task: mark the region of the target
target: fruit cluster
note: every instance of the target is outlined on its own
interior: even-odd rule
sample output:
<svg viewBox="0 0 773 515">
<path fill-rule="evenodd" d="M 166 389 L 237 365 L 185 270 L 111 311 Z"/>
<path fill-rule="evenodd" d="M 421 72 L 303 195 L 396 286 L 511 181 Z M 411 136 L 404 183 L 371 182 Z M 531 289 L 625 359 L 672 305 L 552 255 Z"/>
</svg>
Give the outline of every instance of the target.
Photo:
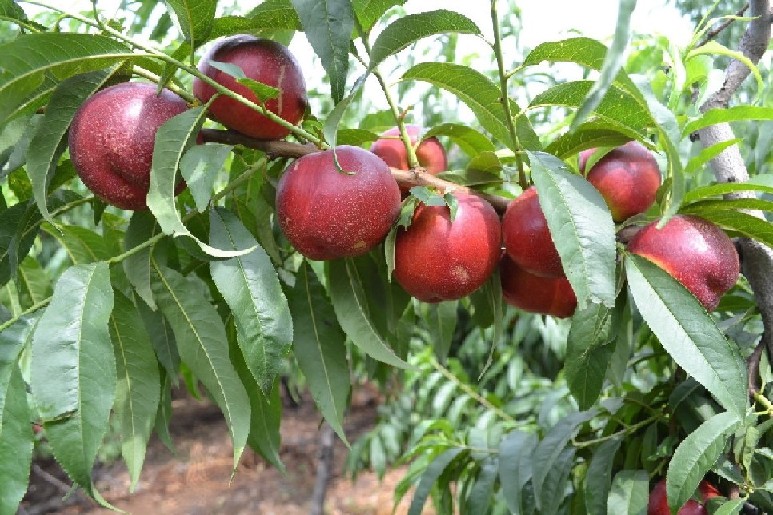
<svg viewBox="0 0 773 515">
<path fill-rule="evenodd" d="M 510 202 L 501 221 L 492 206 L 482 198 L 461 188 L 451 191 L 457 206 L 453 221 L 448 206 L 418 205 L 409 226 L 398 230 L 395 241 L 395 279 L 413 297 L 428 302 L 458 299 L 476 291 L 499 266 L 504 300 L 520 309 L 561 317 L 572 316 L 578 303 L 564 270 L 534 186 Z M 399 216 L 404 195 L 389 168 L 409 170 L 408 154 L 397 127 L 384 132 L 368 151 L 351 145 L 315 152 L 295 160 L 286 170 L 277 185 L 276 208 L 278 223 L 288 240 L 302 255 L 315 260 L 328 260 L 362 255 L 382 243 Z M 68 136 L 73 164 L 86 186 L 107 203 L 129 210 L 145 209 L 155 137 L 160 125 L 187 109 L 186 101 L 170 91 L 147 83 L 129 82 L 104 89 L 87 100 L 76 113 Z M 210 102 L 208 115 L 228 128 L 255 139 L 278 140 L 290 134 L 287 126 L 301 122 L 308 105 L 304 80 L 297 62 L 284 45 L 242 34 L 216 42 L 202 58 L 192 89 L 199 102 Z M 628 250 L 655 262 L 687 287 L 708 310 L 716 309 L 720 297 L 735 283 L 740 269 L 734 246 L 722 230 L 707 221 L 691 216 L 675 216 L 660 230 L 653 223 L 639 231 L 628 244 Z M 606 200 L 614 221 L 621 222 L 647 211 L 653 205 L 662 178 L 655 158 L 643 145 L 634 141 L 607 151 L 589 149 L 579 155 L 579 169 Z M 406 129 L 420 166 L 433 175 L 448 169 L 445 150 L 436 137 L 420 140 L 421 128 L 407 124 Z M 248 81 L 273 88 L 275 94 L 267 99 L 258 97 Z M 239 94 L 275 116 L 266 116 L 237 99 Z M 245 77 L 239 78 L 226 72 L 229 66 L 240 68 Z M 218 94 L 214 83 L 228 89 L 233 95 Z M 289 123 L 276 123 L 278 117 Z M 178 192 L 185 186 L 180 180 Z"/>
</svg>

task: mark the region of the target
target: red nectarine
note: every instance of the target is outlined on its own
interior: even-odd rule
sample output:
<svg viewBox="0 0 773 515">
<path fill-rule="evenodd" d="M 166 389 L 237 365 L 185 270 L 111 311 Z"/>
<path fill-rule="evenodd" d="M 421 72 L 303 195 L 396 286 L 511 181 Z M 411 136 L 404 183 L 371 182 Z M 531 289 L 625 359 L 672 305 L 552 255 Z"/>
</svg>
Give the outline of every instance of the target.
<svg viewBox="0 0 773 515">
<path fill-rule="evenodd" d="M 621 222 L 634 215 L 645 212 L 654 203 L 661 180 L 661 174 L 654 156 L 642 145 L 634 140 L 612 150 L 595 163 L 587 173 L 586 179 L 599 191 L 609 207 L 614 222 Z M 579 153 L 579 170 L 584 173 L 588 158 L 597 149 L 590 149 Z"/>
<path fill-rule="evenodd" d="M 199 61 L 199 70 L 220 84 L 254 102 L 260 104 L 256 94 L 246 86 L 237 82 L 236 78 L 212 66 L 209 61 L 230 63 L 242 69 L 246 77 L 278 89 L 279 96 L 265 102 L 266 109 L 292 124 L 296 124 L 303 118 L 308 103 L 304 79 L 297 61 L 287 48 L 277 42 L 248 35 L 236 35 L 217 41 Z M 210 105 L 209 112 L 213 118 L 229 128 L 258 139 L 275 140 L 283 138 L 289 134 L 289 129 L 269 119 L 233 98 L 221 95 Z M 216 92 L 215 88 L 196 77 L 193 83 L 193 93 L 201 102 L 207 102 Z"/>
<path fill-rule="evenodd" d="M 499 218 L 490 204 L 478 196 L 457 191 L 453 193 L 459 203 L 455 219 L 451 221 L 449 208 L 445 206 L 429 206 L 421 204 L 416 208 L 411 226 L 398 231 L 395 244 L 395 279 L 411 296 L 426 302 L 436 302 L 461 298 L 478 289 L 494 271 L 501 251 L 501 231 Z"/>
<path fill-rule="evenodd" d="M 372 153 L 358 147 L 340 146 L 335 149 L 338 160 L 345 173 L 336 169 L 332 149 L 306 155 L 296 160 L 286 169 L 277 186 L 276 206 L 279 225 L 288 239 L 301 254 L 313 260 L 327 260 L 364 254 L 377 245 L 385 238 L 400 211 L 400 194 L 398 186 L 385 163 Z"/>
<path fill-rule="evenodd" d="M 676 215 L 661 229 L 657 228 L 657 221 L 653 222 L 635 234 L 628 244 L 630 252 L 645 257 L 665 270 L 692 292 L 708 311 L 713 311 L 717 306 L 722 295 L 735 285 L 740 272 L 739 258 L 732 240 L 716 225 L 699 217 L 688 215 Z"/>
<path fill-rule="evenodd" d="M 399 128 L 394 127 L 381 134 L 381 138 L 373 143 L 370 150 L 381 158 L 391 167 L 403 170 L 409 170 L 408 155 L 405 146 L 400 138 Z M 447 169 L 447 161 L 445 149 L 436 137 L 431 137 L 421 141 L 415 151 L 420 166 L 424 167 L 428 173 L 437 174 Z M 421 132 L 420 127 L 415 125 L 405 125 L 412 145 L 416 145 Z"/>
<path fill-rule="evenodd" d="M 165 88 L 157 95 L 157 85 L 135 82 L 126 82 L 109 87 L 95 94 L 84 102 L 74 116 L 69 133 L 69 146 L 72 163 L 85 185 L 105 202 L 123 209 L 136 210 L 146 208 L 146 196 L 149 188 L 151 164 L 157 130 L 164 122 L 189 108 L 184 100 Z"/>
<path fill-rule="evenodd" d="M 560 277 L 565 275 L 559 255 L 548 228 L 546 220 L 539 204 L 536 188 L 531 187 L 509 203 L 502 221 L 503 239 L 507 253 L 520 267 L 533 274 L 546 277 Z"/>
<path fill-rule="evenodd" d="M 564 277 L 541 277 L 530 273 L 520 267 L 505 253 L 500 260 L 500 277 L 504 299 L 510 304 L 525 311 L 550 315 L 558 317 L 570 317 L 574 312 L 577 305 L 577 300 L 568 280 Z"/>
</svg>

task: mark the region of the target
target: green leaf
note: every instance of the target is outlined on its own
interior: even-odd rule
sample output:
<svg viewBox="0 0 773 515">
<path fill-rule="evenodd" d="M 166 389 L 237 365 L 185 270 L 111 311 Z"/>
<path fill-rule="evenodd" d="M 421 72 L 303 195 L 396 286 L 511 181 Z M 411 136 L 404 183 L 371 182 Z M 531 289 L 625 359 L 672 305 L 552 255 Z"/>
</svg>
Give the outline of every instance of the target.
<svg viewBox="0 0 773 515">
<path fill-rule="evenodd" d="M 153 348 L 139 312 L 131 300 L 119 292 L 115 292 L 115 304 L 110 319 L 110 331 L 117 367 L 117 384 L 114 411 L 119 423 L 122 444 L 121 451 L 131 479 L 131 491 L 136 487 L 145 457 L 147 445 L 158 411 L 160 384 L 159 370 Z"/>
<path fill-rule="evenodd" d="M 300 368 L 307 380 L 313 398 L 325 419 L 337 433 L 342 440 L 346 441 L 342 423 L 351 385 L 344 334 L 323 288 L 308 264 L 304 260 L 295 277 L 295 286 L 289 298 L 294 324 L 294 334 L 293 349 Z"/>
<path fill-rule="evenodd" d="M 167 376 L 177 384 L 177 378 L 180 362 L 179 354 L 173 331 L 166 318 L 164 318 L 160 311 L 153 311 L 144 303 L 137 302 L 136 304 L 142 318 L 146 331 L 150 337 L 150 341 L 159 362 L 163 367 L 166 372 Z"/>
<path fill-rule="evenodd" d="M 397 53 L 412 44 L 426 37 L 439 34 L 454 33 L 459 33 L 480 35 L 480 30 L 475 23 L 465 16 L 456 12 L 442 9 L 438 10 L 406 15 L 397 19 L 385 28 L 378 36 L 372 47 L 370 55 L 370 69 L 374 69 L 388 57 Z"/>
<path fill-rule="evenodd" d="M 238 65 L 231 63 L 210 60 L 209 65 L 235 78 L 237 82 L 249 88 L 256 96 L 259 102 L 263 103 L 271 99 L 278 98 L 280 91 L 278 88 L 274 87 L 250 78 L 246 76 L 243 69 Z"/>
<path fill-rule="evenodd" d="M 276 272 L 269 257 L 235 215 L 222 208 L 217 208 L 210 212 L 210 240 L 213 245 L 223 248 L 236 250 L 254 248 L 249 254 L 223 261 L 210 261 L 211 275 L 219 291 L 231 309 L 237 327 L 237 340 L 248 368 L 265 394 L 269 393 L 276 377 L 280 372 L 293 340 L 293 324 L 287 300 L 283 292 Z"/>
<path fill-rule="evenodd" d="M 424 139 L 437 136 L 446 136 L 464 152 L 469 156 L 473 157 L 483 152 L 494 152 L 496 149 L 490 139 L 478 131 L 466 125 L 451 123 L 445 123 L 433 127 L 424 134 Z"/>
<path fill-rule="evenodd" d="M 19 264 L 28 253 L 37 235 L 37 227 L 42 217 L 33 201 L 25 201 L 0 211 L 0 285 L 5 284 L 16 275 Z"/>
<path fill-rule="evenodd" d="M 458 305 L 458 301 L 443 301 L 445 302 L 434 303 L 427 306 L 427 311 L 426 320 L 432 347 L 437 357 L 440 362 L 445 362 L 451 345 L 458 318 L 457 309 Z"/>
<path fill-rule="evenodd" d="M 30 112 L 42 105 L 58 82 L 74 75 L 103 68 L 140 54 L 132 54 L 129 48 L 113 39 L 101 35 L 54 32 L 23 34 L 12 41 L 0 45 L 0 125 L 4 124 L 10 117 L 22 112 Z"/>
<path fill-rule="evenodd" d="M 480 471 L 473 485 L 467 498 L 465 513 L 473 515 L 486 515 L 489 511 L 495 481 L 497 477 L 497 460 L 491 457 L 483 460 Z"/>
<path fill-rule="evenodd" d="M 575 449 L 571 447 L 566 447 L 561 452 L 551 468 L 548 472 L 543 484 L 543 497 L 541 501 L 542 508 L 541 513 L 555 515 L 559 515 L 559 510 L 564 498 L 568 480 L 574 464 L 575 456 Z"/>
<path fill-rule="evenodd" d="M 211 31 L 217 5 L 217 0 L 164 0 L 174 12 L 183 35 L 194 49 L 204 42 Z"/>
<path fill-rule="evenodd" d="M 346 334 L 362 351 L 375 359 L 397 367 L 404 368 L 409 365 L 400 359 L 377 332 L 371 320 L 366 298 L 359 273 L 352 259 L 339 259 L 325 262 L 328 278 L 329 292 L 336 316 Z"/>
<path fill-rule="evenodd" d="M 433 62 L 419 63 L 403 74 L 403 80 L 415 80 L 427 82 L 450 92 L 456 96 L 472 110 L 478 122 L 498 140 L 508 146 L 512 144 L 504 108 L 500 100 L 501 94 L 499 87 L 483 74 L 466 66 L 451 63 Z"/>
<path fill-rule="evenodd" d="M 2 484 L 2 496 L 0 496 L 0 513 L 16 513 L 20 503 L 28 488 L 29 474 L 33 451 L 33 434 L 30 422 L 32 416 L 27 401 L 27 390 L 20 370 L 15 362 L 6 370 L 9 374 L 7 383 L 0 385 L 0 464 L 0 484 Z"/>
<path fill-rule="evenodd" d="M 757 84 L 758 94 L 762 94 L 765 89 L 765 84 L 759 69 L 752 60 L 747 57 L 743 52 L 731 50 L 714 40 L 710 40 L 705 44 L 699 47 L 693 49 L 684 57 L 685 61 L 689 60 L 696 56 L 703 55 L 722 55 L 740 61 L 750 69 L 756 80 Z"/>
<path fill-rule="evenodd" d="M 42 229 L 60 242 L 70 260 L 74 264 L 83 264 L 106 260 L 112 257 L 110 249 L 104 237 L 89 229 L 78 226 L 58 225 L 54 226 L 44 223 Z"/>
<path fill-rule="evenodd" d="M 276 30 L 301 30 L 301 25 L 296 12 L 289 0 L 266 0 L 251 11 L 246 17 L 236 16 L 224 16 L 213 20 L 212 32 L 208 35 L 212 38 L 248 33 L 252 34 Z"/>
<path fill-rule="evenodd" d="M 434 484 L 447 467 L 464 449 L 458 448 L 454 448 L 445 451 L 434 459 L 424 472 L 415 491 L 408 511 L 408 515 L 421 515 L 424 505 Z"/>
<path fill-rule="evenodd" d="M 644 320 L 676 363 L 708 390 L 722 406 L 740 418 L 745 414 L 747 403 L 747 374 L 744 361 L 737 346 L 728 341 L 716 325 L 715 321 L 705 310 L 694 296 L 664 270 L 644 258 L 634 255 L 627 255 L 625 261 L 625 268 L 631 294 Z"/>
<path fill-rule="evenodd" d="M 561 462 L 561 455 L 568 443 L 578 430 L 578 426 L 594 417 L 595 411 L 586 412 L 575 412 L 565 417 L 555 425 L 539 443 L 536 447 L 532 456 L 533 460 L 533 473 L 532 482 L 534 489 L 535 500 L 537 508 L 541 510 L 544 503 L 549 504 L 553 501 L 549 498 L 557 496 L 557 491 L 551 490 L 547 478 L 556 465 Z"/>
<path fill-rule="evenodd" d="M 109 267 L 105 262 L 74 266 L 66 270 L 57 281 L 51 301 L 42 316 L 34 333 L 31 352 L 30 385 L 38 412 L 43 422 L 54 456 L 71 478 L 92 496 L 99 497 L 92 484 L 91 471 L 102 439 L 108 429 L 109 415 L 115 398 L 116 384 L 116 366 L 107 324 L 113 307 L 113 292 L 110 284 Z"/>
<path fill-rule="evenodd" d="M 632 13 L 636 5 L 636 0 L 620 0 L 617 21 L 612 43 L 605 56 L 604 62 L 601 68 L 599 77 L 589 92 L 586 98 L 578 109 L 572 122 L 570 130 L 576 129 L 600 104 L 618 74 L 622 70 L 624 54 L 630 38 L 630 21 Z"/>
<path fill-rule="evenodd" d="M 352 5 L 360 25 L 367 34 L 379 19 L 392 7 L 404 4 L 406 0 L 352 0 Z"/>
<path fill-rule="evenodd" d="M 649 478 L 646 470 L 622 470 L 616 474 L 611 486 L 607 507 L 607 511 L 608 515 L 617 515 L 623 513 L 631 515 L 646 515 L 649 497 Z"/>
<path fill-rule="evenodd" d="M 156 133 L 147 203 L 150 210 L 154 215 L 165 234 L 189 237 L 208 255 L 220 258 L 229 258 L 244 254 L 252 250 L 225 251 L 211 247 L 197 238 L 185 227 L 175 206 L 174 192 L 177 181 L 176 177 L 182 158 L 186 151 L 194 142 L 199 129 L 205 118 L 206 112 L 205 105 L 188 110 L 175 116 L 163 124 Z"/>
<path fill-rule="evenodd" d="M 153 291 L 159 306 L 173 329 L 181 358 L 202 383 L 224 413 L 233 441 L 234 455 L 233 470 L 235 471 L 247 441 L 250 424 L 250 404 L 245 388 L 239 379 L 229 357 L 228 345 L 224 326 L 216 310 L 197 290 L 207 287 L 197 278 L 185 278 L 176 271 L 155 265 L 156 279 L 153 283 Z"/>
<path fill-rule="evenodd" d="M 522 491 L 527 482 L 531 479 L 533 462 L 532 453 L 537 444 L 536 434 L 515 430 L 506 435 L 499 444 L 499 475 L 501 488 L 508 508 L 514 515 L 525 514 L 522 499 Z"/>
<path fill-rule="evenodd" d="M 555 243 L 568 279 L 577 297 L 580 310 L 590 301 L 613 308 L 615 301 L 615 263 L 616 255 L 614 222 L 604 200 L 595 188 L 583 178 L 568 171 L 566 165 L 556 157 L 541 152 L 529 153 L 532 170 L 532 178 L 537 189 L 540 206 L 545 215 L 552 239 Z"/>
<path fill-rule="evenodd" d="M 721 123 L 728 123 L 738 121 L 749 121 L 753 120 L 768 121 L 773 120 L 773 107 L 751 106 L 733 106 L 726 108 L 720 108 L 712 109 L 704 113 L 698 118 L 687 123 L 682 131 L 682 135 L 686 136 L 705 127 Z"/>
<path fill-rule="evenodd" d="M 322 65 L 329 77 L 333 102 L 337 104 L 344 98 L 347 74 L 349 66 L 349 51 L 350 39 L 354 26 L 354 15 L 350 0 L 292 0 L 292 4 L 298 15 L 308 40 L 315 52 L 321 59 Z"/>
<path fill-rule="evenodd" d="M 530 52 L 524 61 L 523 66 L 531 66 L 540 64 L 544 61 L 553 62 L 572 62 L 591 69 L 601 70 L 605 62 L 607 47 L 599 41 L 585 37 L 574 37 L 559 41 L 541 43 Z M 616 82 L 634 96 L 641 96 L 638 89 L 627 75 L 622 70 L 616 77 Z"/>
<path fill-rule="evenodd" d="M 203 212 L 210 201 L 218 174 L 222 169 L 231 152 L 232 147 L 228 145 L 213 143 L 202 145 L 197 145 L 190 148 L 183 156 L 180 163 L 180 170 L 189 190 L 193 196 L 198 211 Z"/>
<path fill-rule="evenodd" d="M 611 489 L 611 475 L 613 467 L 614 458 L 623 440 L 616 437 L 602 443 L 594 452 L 589 465 L 585 478 L 584 488 L 585 506 L 587 513 L 591 514 L 598 513 L 603 513 L 607 510 L 609 493 Z M 624 511 L 620 513 L 628 513 Z"/>
<path fill-rule="evenodd" d="M 610 147 L 617 147 L 627 142 L 636 137 L 637 133 L 623 133 L 608 126 L 608 124 L 604 123 L 605 128 L 599 128 L 599 122 L 590 122 L 580 125 L 574 130 L 558 137 L 545 148 L 546 152 L 560 158 L 565 159 L 576 155 L 581 151 L 589 148 Z"/>
<path fill-rule="evenodd" d="M 707 165 L 709 161 L 717 156 L 726 149 L 743 141 L 741 138 L 735 138 L 727 141 L 720 142 L 703 149 L 695 156 L 690 159 L 684 169 L 684 173 L 689 175 L 697 172 Z M 693 192 L 689 192 L 688 195 Z"/>
<path fill-rule="evenodd" d="M 773 194 L 773 176 L 767 175 L 761 175 L 752 178 L 745 182 L 739 183 L 716 183 L 697 187 L 685 194 L 684 199 L 685 205 L 701 199 L 722 195 L 739 191 L 758 191 Z"/>
<path fill-rule="evenodd" d="M 247 366 L 241 350 L 236 342 L 235 326 L 230 323 L 227 330 L 230 346 L 230 355 L 240 379 L 246 387 L 250 403 L 250 430 L 247 442 L 249 446 L 281 471 L 285 473 L 285 468 L 281 460 L 279 452 L 281 443 L 280 431 L 282 401 L 280 397 L 278 381 L 271 385 L 266 396 Z"/>
<path fill-rule="evenodd" d="M 176 454 L 169 430 L 170 420 L 172 415 L 171 394 L 171 378 L 162 368 L 161 373 L 161 382 L 160 399 L 154 427 L 155 431 L 159 438 L 170 451 L 171 453 Z"/>
<path fill-rule="evenodd" d="M 599 397 L 614 348 L 609 342 L 615 336 L 611 334 L 611 313 L 609 309 L 599 304 L 591 303 L 586 309 L 577 311 L 572 318 L 572 322 L 567 341 L 567 352 L 564 371 L 568 387 L 578 403 L 579 409 L 584 410 L 590 408 Z"/>
<path fill-rule="evenodd" d="M 153 296 L 150 283 L 151 273 L 151 248 L 145 248 L 128 256 L 122 263 L 125 274 L 137 293 L 150 308 L 155 310 L 156 306 Z M 131 218 L 124 237 L 124 249 L 127 251 L 147 241 L 160 231 L 160 228 L 149 211 L 135 211 Z"/>
<path fill-rule="evenodd" d="M 621 125 L 639 135 L 639 139 L 644 139 L 649 129 L 656 125 L 647 107 L 633 94 L 628 90 L 616 84 L 612 84 L 603 98 L 595 109 L 595 114 L 604 120 L 616 125 Z M 528 109 L 532 110 L 537 108 L 555 106 L 564 106 L 572 108 L 580 108 L 585 99 L 589 95 L 594 84 L 592 81 L 576 81 L 561 83 L 536 96 L 529 105 Z"/>
<path fill-rule="evenodd" d="M 109 68 L 75 76 L 63 81 L 52 94 L 41 122 L 31 141 L 27 154 L 27 173 L 32 183 L 35 201 L 44 218 L 53 223 L 49 213 L 46 200 L 49 184 L 58 160 L 64 149 L 66 132 L 75 113 L 84 101 L 99 89 L 118 67 L 117 63 Z"/>
<path fill-rule="evenodd" d="M 670 463 L 666 474 L 668 506 L 681 506 L 689 500 L 698 487 L 698 485 L 708 471 L 712 468 L 723 451 L 732 433 L 740 424 L 743 416 L 729 411 L 717 414 L 702 424 L 682 441 L 676 449 Z"/>
<path fill-rule="evenodd" d="M 713 515 L 736 515 L 740 514 L 747 499 L 741 498 L 738 499 L 730 500 L 726 502 L 713 512 Z"/>
</svg>

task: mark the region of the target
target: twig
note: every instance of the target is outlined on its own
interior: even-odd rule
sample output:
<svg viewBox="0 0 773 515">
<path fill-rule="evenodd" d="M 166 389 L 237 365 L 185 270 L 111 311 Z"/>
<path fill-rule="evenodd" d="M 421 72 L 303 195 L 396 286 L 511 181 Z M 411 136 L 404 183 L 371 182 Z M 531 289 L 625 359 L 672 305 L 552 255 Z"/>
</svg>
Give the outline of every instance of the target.
<svg viewBox="0 0 773 515">
<path fill-rule="evenodd" d="M 37 464 L 33 462 L 32 466 L 32 470 L 35 474 L 39 476 L 48 483 L 56 488 L 64 495 L 68 495 L 71 491 L 73 487 L 65 483 L 43 469 Z"/>
<path fill-rule="evenodd" d="M 704 45 L 712 40 L 728 27 L 735 21 L 737 17 L 741 17 L 746 11 L 749 7 L 748 1 L 744 6 L 735 13 L 735 17 L 731 17 L 715 28 L 708 32 L 697 46 L 699 47 Z"/>
<path fill-rule="evenodd" d="M 310 515 L 323 515 L 326 495 L 331 476 L 331 472 L 333 464 L 334 446 L 334 433 L 332 428 L 329 424 L 324 423 L 321 429 L 319 437 L 319 443 L 320 447 L 318 456 L 316 481 L 312 495 L 310 511 Z"/>
<path fill-rule="evenodd" d="M 285 141 L 267 141 L 254 139 L 234 132 L 210 129 L 203 129 L 201 134 L 204 141 L 237 144 L 250 148 L 261 150 L 274 157 L 288 157 L 295 158 L 319 151 L 314 145 L 308 144 L 304 145 Z M 401 186 L 408 188 L 415 186 L 427 186 L 434 187 L 442 191 L 451 189 L 477 195 L 490 203 L 496 211 L 501 213 L 505 211 L 510 199 L 495 195 L 479 192 L 467 187 L 441 179 L 418 168 L 411 170 L 402 170 L 391 168 L 392 175 Z"/>
</svg>

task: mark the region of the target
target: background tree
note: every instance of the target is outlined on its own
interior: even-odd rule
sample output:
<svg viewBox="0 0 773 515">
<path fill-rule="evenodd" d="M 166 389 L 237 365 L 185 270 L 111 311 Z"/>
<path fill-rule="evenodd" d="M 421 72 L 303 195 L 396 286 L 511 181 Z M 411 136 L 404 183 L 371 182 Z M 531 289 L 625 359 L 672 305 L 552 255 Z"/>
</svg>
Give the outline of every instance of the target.
<svg viewBox="0 0 773 515">
<path fill-rule="evenodd" d="M 202 388 L 223 411 L 234 444 L 234 471 L 247 445 L 278 467 L 281 424 L 278 378 L 288 370 L 304 379 L 327 426 L 346 442 L 342 423 L 354 375 L 391 386 L 379 425 L 351 447 L 350 470 L 369 465 L 382 473 L 395 460 L 410 464 L 397 499 L 415 485 L 410 512 L 419 514 L 430 495 L 440 512 L 636 513 L 691 503 L 717 513 L 773 511 L 772 390 L 773 276 L 770 127 L 773 115 L 767 59 L 772 15 L 769 0 L 751 1 L 740 19 L 737 5 L 681 6 L 695 16 L 695 32 L 686 47 L 629 32 L 635 0 L 620 1 L 616 31 L 609 46 L 583 36 L 543 42 L 509 62 L 504 46 L 518 46 L 518 9 L 507 2 L 490 2 L 490 67 L 482 70 L 459 51 L 459 37 L 483 37 L 481 26 L 448 9 L 406 15 L 399 1 L 266 0 L 248 13 L 212 0 L 126 3 L 119 10 L 76 13 L 52 5 L 0 0 L 0 159 L 4 181 L 0 225 L 2 323 L 0 336 L 0 512 L 14 512 L 27 487 L 35 423 L 40 425 L 53 454 L 72 480 L 99 504 L 110 506 L 92 483 L 91 470 L 111 419 L 118 425 L 122 456 L 136 485 L 151 432 L 168 439 L 172 386 L 181 376 L 192 391 Z M 651 167 L 654 155 L 663 180 L 646 206 L 625 217 L 590 175 L 584 174 L 615 159 L 626 169 Z M 285 43 L 303 31 L 325 72 L 325 92 L 286 85 L 295 66 L 281 46 L 234 35 L 250 34 Z M 423 141 L 440 138 L 448 150 L 446 171 L 419 168 L 424 154 L 408 121 L 424 124 Z M 364 149 L 396 137 L 408 170 L 390 168 Z M 282 56 L 280 73 L 257 76 L 239 55 L 248 60 Z M 557 80 L 546 64 L 582 68 L 581 80 Z M 646 239 L 651 233 L 707 253 L 674 251 Z M 206 53 L 217 37 L 227 37 L 236 53 Z M 389 109 L 371 112 L 370 87 L 379 89 Z M 506 264 L 498 267 L 500 223 L 500 213 Z M 410 239 L 438 223 L 450 230 Z M 441 41 L 421 55 L 421 40 Z M 34 5 L 44 11 L 32 18 L 24 10 Z M 735 237 L 741 263 L 725 235 Z M 127 103 L 108 95 L 127 90 Z M 572 316 L 564 320 L 527 311 Z"/>
</svg>

